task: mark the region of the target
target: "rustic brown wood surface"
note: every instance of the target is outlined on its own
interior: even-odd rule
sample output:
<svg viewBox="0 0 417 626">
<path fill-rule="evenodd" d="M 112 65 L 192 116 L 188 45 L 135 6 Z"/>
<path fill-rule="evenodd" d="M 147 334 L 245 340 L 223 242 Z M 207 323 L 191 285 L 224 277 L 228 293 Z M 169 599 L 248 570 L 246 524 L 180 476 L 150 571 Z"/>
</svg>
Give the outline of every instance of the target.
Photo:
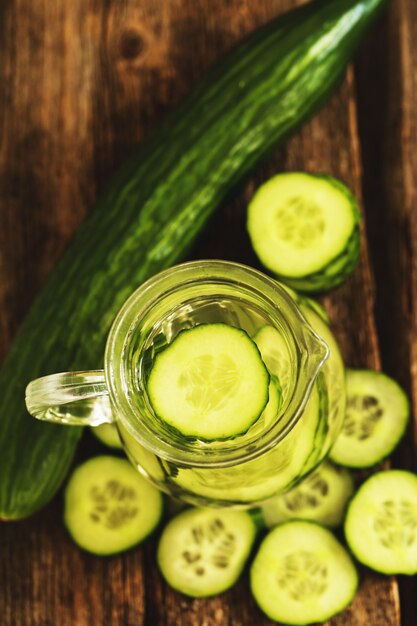
<svg viewBox="0 0 417 626">
<path fill-rule="evenodd" d="M 211 62 L 249 30 L 298 3 L 294 0 L 101 0 L 4 0 L 0 5 L 0 176 L 0 350 L 3 357 L 28 307 L 73 231 L 92 205 L 98 191 L 137 141 L 174 105 Z M 377 25 L 340 88 L 320 114 L 258 171 L 248 185 L 224 206 L 201 237 L 192 254 L 193 258 L 222 257 L 257 265 L 245 232 L 245 205 L 255 186 L 274 172 L 289 168 L 328 172 L 346 181 L 363 200 L 368 229 L 361 266 L 346 284 L 324 299 L 348 365 L 378 368 L 382 365 L 410 391 L 415 406 L 417 399 L 417 213 L 417 48 L 417 7 L 414 0 L 397 0 Z M 192 626 L 258 626 L 272 624 L 257 608 L 249 593 L 247 576 L 231 591 L 211 600 L 190 600 L 166 587 L 155 566 L 155 539 L 123 556 L 101 559 L 83 553 L 70 542 L 61 522 L 62 502 L 59 494 L 45 510 L 25 521 L 0 525 L 0 623 L 5 626 Z M 401 620 L 397 581 L 362 571 L 361 588 L 352 606 L 330 622 L 334 626 L 394 626 L 415 624 L 411 582 L 401 586 L 402 612 Z M 395 463 L 416 470 L 414 455 L 417 444 L 416 430 L 411 426 Z M 87 433 L 77 458 L 83 458 L 100 448 Z"/>
</svg>

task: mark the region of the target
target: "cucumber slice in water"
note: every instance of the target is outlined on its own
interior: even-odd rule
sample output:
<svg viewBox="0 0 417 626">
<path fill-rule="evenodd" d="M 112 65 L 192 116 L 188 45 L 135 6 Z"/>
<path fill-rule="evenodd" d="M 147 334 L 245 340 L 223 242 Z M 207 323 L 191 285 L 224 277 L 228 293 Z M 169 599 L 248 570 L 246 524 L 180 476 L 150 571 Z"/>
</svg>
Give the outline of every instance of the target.
<svg viewBox="0 0 417 626">
<path fill-rule="evenodd" d="M 372 475 L 359 489 L 350 503 L 345 522 L 345 533 L 348 544 L 354 555 L 360 562 L 377 571 L 386 574 L 401 574 L 412 575 L 417 574 L 417 476 L 409 472 L 400 470 L 389 470 Z"/>
<path fill-rule="evenodd" d="M 347 410 L 342 430 L 333 447 L 330 454 L 332 460 L 341 465 L 358 468 L 370 467 L 381 461 L 390 454 L 399 442 L 405 431 L 409 416 L 409 404 L 407 396 L 398 384 L 386 375 L 382 373 L 368 370 L 347 370 Z"/>
<path fill-rule="evenodd" d="M 170 521 L 164 529 L 158 546 L 157 561 L 162 574 L 171 587 L 187 595 L 194 597 L 205 597 L 221 593 L 233 585 L 241 573 L 249 554 L 256 536 L 256 527 L 250 515 L 243 511 L 210 510 L 193 508 L 183 512 Z"/>
<path fill-rule="evenodd" d="M 102 443 L 108 447 L 116 449 L 122 449 L 123 445 L 120 439 L 117 428 L 114 424 L 102 424 L 102 425 L 90 428 L 91 431 L 96 438 Z"/>
<path fill-rule="evenodd" d="M 290 385 L 290 375 L 291 369 L 290 354 L 285 339 L 277 329 L 270 325 L 265 325 L 258 330 L 253 338 L 261 354 L 263 360 L 270 374 L 278 379 L 282 392 L 283 397 L 285 398 Z"/>
<path fill-rule="evenodd" d="M 270 618 L 288 625 L 303 625 L 325 621 L 345 609 L 354 597 L 358 584 L 358 575 L 350 556 L 329 530 L 311 522 L 301 521 L 291 521 L 278 526 L 271 531 L 263 541 L 251 567 L 251 590 L 258 605 Z"/>
<path fill-rule="evenodd" d="M 159 417 L 184 435 L 198 437 L 205 440 L 226 439 L 246 432 L 262 413 L 268 401 L 269 374 L 262 360 L 258 349 L 245 331 L 225 324 L 214 323 L 200 325 L 181 332 L 167 348 L 157 356 L 149 376 L 148 385 L 148 395 L 155 412 Z"/>
<path fill-rule="evenodd" d="M 109 456 L 99 456 L 89 460 L 78 467 L 69 479 L 65 492 L 64 522 L 71 536 L 80 547 L 95 554 L 108 555 L 126 550 L 139 543 L 149 535 L 157 525 L 162 515 L 162 495 L 135 470 L 127 460 Z"/>
<path fill-rule="evenodd" d="M 276 421 L 278 412 L 282 403 L 282 391 L 280 383 L 277 377 L 271 375 L 269 386 L 269 393 L 267 405 L 259 418 L 249 430 L 248 433 L 252 436 L 255 434 L 265 432 Z"/>
<path fill-rule="evenodd" d="M 347 187 L 337 180 L 329 176 L 296 172 L 280 174 L 272 178 L 260 187 L 251 200 L 248 210 L 248 229 L 254 249 L 263 264 L 285 282 L 303 291 L 318 291 L 330 288 L 340 283 L 354 268 L 359 260 L 360 244 L 358 224 L 360 219 L 360 214 L 356 199 Z"/>
<path fill-rule="evenodd" d="M 174 483 L 188 492 L 184 497 L 190 501 L 197 496 L 212 499 L 220 504 L 226 504 L 235 503 L 239 504 L 259 502 L 271 497 L 275 494 L 288 488 L 297 481 L 313 449 L 318 425 L 321 421 L 321 404 L 318 388 L 315 386 L 307 403 L 302 419 L 297 422 L 287 436 L 274 448 L 264 455 L 232 468 L 207 469 L 203 468 L 178 468 L 176 475 L 171 478 Z M 188 494 L 192 494 L 191 499 Z"/>
<path fill-rule="evenodd" d="M 328 391 L 328 420 L 330 429 L 340 422 L 341 412 L 345 410 L 345 400 L 346 396 L 345 383 L 345 368 L 338 344 L 327 323 L 314 311 L 308 306 L 301 304 L 300 308 L 307 320 L 318 334 L 326 343 L 330 351 L 329 356 L 323 367 L 323 372 L 325 372 Z"/>
<path fill-rule="evenodd" d="M 270 527 L 292 519 L 300 519 L 314 521 L 329 527 L 335 527 L 342 523 L 347 504 L 354 492 L 354 484 L 352 476 L 346 469 L 337 467 L 329 462 L 324 462 L 295 488 L 282 496 L 278 496 L 262 504 L 261 507 L 266 525 Z"/>
</svg>

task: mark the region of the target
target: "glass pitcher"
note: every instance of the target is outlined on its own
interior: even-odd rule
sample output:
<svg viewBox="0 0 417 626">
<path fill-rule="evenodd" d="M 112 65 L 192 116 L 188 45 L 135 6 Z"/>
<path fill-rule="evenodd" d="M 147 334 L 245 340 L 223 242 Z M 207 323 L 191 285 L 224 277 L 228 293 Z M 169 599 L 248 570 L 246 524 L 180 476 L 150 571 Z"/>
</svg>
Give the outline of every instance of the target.
<svg viewBox="0 0 417 626">
<path fill-rule="evenodd" d="M 231 262 L 206 260 L 181 264 L 159 274 L 147 281 L 127 300 L 114 321 L 107 340 L 103 370 L 55 374 L 34 380 L 26 388 L 26 402 L 29 412 L 36 418 L 61 424 L 97 426 L 104 423 L 115 423 L 126 453 L 139 472 L 163 491 L 192 504 L 206 506 L 251 506 L 289 489 L 321 462 L 328 452 L 341 427 L 345 404 L 344 369 L 337 345 L 327 325 L 311 307 L 274 280 L 251 268 Z M 147 382 L 155 357 L 170 344 L 179 332 L 197 325 L 219 322 L 244 329 L 256 343 L 270 374 L 269 401 L 262 414 L 246 433 L 225 440 L 207 441 L 186 437 L 173 429 L 155 414 L 147 392 Z"/>
</svg>

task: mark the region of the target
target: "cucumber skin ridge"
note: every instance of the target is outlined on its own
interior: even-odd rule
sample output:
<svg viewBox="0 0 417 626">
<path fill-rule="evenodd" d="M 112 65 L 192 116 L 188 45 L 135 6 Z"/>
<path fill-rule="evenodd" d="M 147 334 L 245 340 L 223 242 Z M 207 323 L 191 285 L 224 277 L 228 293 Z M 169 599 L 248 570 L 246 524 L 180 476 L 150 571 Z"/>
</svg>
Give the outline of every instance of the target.
<svg viewBox="0 0 417 626">
<path fill-rule="evenodd" d="M 274 20 L 248 37 L 212 68 L 191 93 L 137 149 L 96 202 L 96 209 L 78 230 L 25 319 L 0 373 L 0 388 L 5 390 L 0 399 L 0 519 L 19 519 L 32 514 L 48 502 L 60 486 L 69 468 L 82 430 L 39 423 L 27 415 L 23 400 L 25 387 L 33 378 L 59 371 L 101 367 L 107 334 L 114 316 L 130 293 L 150 276 L 184 258 L 191 243 L 215 209 L 234 185 L 279 141 L 287 137 L 321 105 L 338 81 L 364 33 L 387 0 L 317 0 Z"/>
</svg>

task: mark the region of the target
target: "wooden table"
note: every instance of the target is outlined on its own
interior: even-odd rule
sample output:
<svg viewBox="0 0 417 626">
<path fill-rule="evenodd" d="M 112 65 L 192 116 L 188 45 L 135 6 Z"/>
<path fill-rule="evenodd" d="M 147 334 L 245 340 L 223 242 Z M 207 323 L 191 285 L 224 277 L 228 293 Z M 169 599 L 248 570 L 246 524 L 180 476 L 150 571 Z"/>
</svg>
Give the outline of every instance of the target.
<svg viewBox="0 0 417 626">
<path fill-rule="evenodd" d="M 4 356 L 25 313 L 75 228 L 83 219 L 105 181 L 143 135 L 171 108 L 209 65 L 246 32 L 298 3 L 294 0 L 40 0 L 3 0 L 0 7 L 1 40 L 0 45 L 1 210 L 0 217 L 0 351 Z M 193 258 L 221 257 L 257 265 L 244 229 L 246 201 L 257 184 L 276 171 L 297 169 L 328 172 L 346 181 L 362 199 L 368 230 L 360 268 L 345 285 L 323 299 L 349 366 L 382 367 L 405 387 L 417 403 L 417 107 L 417 3 L 413 0 L 395 0 L 361 49 L 343 83 L 322 112 L 255 173 L 250 183 L 226 203 L 200 239 L 192 254 Z M 155 566 L 155 541 L 120 557 L 101 559 L 83 553 L 71 543 L 61 523 L 61 495 L 43 511 L 26 521 L 0 525 L 0 621 L 3 626 L 202 626 L 227 625 L 258 626 L 272 624 L 259 612 L 248 592 L 247 576 L 230 592 L 209 600 L 190 600 L 166 587 Z M 412 580 L 398 581 L 362 571 L 362 587 L 352 606 L 330 623 L 335 626 L 395 626 L 416 624 Z M 412 423 L 394 461 L 399 466 L 415 470 L 416 430 Z M 99 449 L 89 435 L 80 449 L 79 459 Z"/>
</svg>

